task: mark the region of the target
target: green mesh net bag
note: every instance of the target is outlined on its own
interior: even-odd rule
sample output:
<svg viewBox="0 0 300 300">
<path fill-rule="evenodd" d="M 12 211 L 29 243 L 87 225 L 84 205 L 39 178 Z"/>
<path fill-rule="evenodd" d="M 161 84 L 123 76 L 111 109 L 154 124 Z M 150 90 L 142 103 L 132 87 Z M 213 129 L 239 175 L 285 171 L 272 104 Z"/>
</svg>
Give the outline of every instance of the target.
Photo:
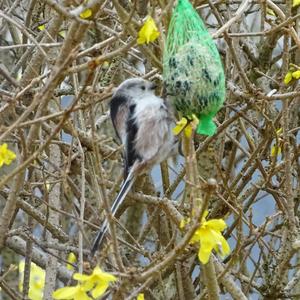
<svg viewBox="0 0 300 300">
<path fill-rule="evenodd" d="M 187 119 L 191 119 L 193 114 L 200 120 L 197 129 L 197 133 L 211 136 L 216 132 L 216 126 L 212 119 L 222 106 L 225 98 L 225 81 L 223 68 L 218 50 L 212 38 L 205 27 L 203 22 L 188 0 L 178 0 L 170 22 L 166 44 L 163 59 L 163 65 L 164 69 L 163 74 L 166 90 L 172 101 L 176 109 Z"/>
</svg>

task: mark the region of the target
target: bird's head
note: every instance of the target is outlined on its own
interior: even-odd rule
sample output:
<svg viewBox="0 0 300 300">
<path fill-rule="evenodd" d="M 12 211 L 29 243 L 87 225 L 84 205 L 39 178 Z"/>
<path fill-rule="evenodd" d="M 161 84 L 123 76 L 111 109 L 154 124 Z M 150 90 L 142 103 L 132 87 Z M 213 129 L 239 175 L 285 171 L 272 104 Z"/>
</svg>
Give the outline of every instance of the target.
<svg viewBox="0 0 300 300">
<path fill-rule="evenodd" d="M 156 85 L 156 84 L 141 78 L 131 78 L 133 79 L 128 79 L 123 82 L 115 91 L 115 95 L 121 95 L 123 96 L 136 98 L 139 97 L 144 97 L 150 94 L 153 95 L 155 91 Z"/>
</svg>

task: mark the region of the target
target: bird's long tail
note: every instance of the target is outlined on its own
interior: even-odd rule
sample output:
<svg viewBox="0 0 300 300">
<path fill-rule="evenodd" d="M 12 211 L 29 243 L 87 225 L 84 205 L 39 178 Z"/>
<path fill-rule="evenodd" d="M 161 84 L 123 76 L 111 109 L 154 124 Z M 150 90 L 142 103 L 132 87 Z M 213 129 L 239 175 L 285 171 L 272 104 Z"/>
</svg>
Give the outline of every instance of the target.
<svg viewBox="0 0 300 300">
<path fill-rule="evenodd" d="M 130 190 L 135 180 L 135 178 L 133 170 L 131 170 L 123 183 L 119 192 L 116 198 L 113 203 L 112 207 L 111 208 L 111 213 L 114 217 L 116 213 L 123 202 L 126 196 Z M 95 239 L 92 246 L 91 253 L 92 257 L 93 257 L 97 250 L 100 248 L 104 238 L 108 229 L 108 223 L 106 218 L 102 225 L 100 230 L 99 230 Z"/>
</svg>

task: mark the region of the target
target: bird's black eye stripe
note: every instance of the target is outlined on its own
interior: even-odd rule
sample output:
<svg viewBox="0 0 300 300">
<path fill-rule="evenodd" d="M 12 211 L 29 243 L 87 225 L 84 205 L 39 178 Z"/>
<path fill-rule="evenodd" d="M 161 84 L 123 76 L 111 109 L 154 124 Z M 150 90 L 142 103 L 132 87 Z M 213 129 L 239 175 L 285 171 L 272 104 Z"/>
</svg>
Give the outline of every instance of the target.
<svg viewBox="0 0 300 300">
<path fill-rule="evenodd" d="M 145 86 L 144 85 L 140 87 L 142 88 L 140 89 L 145 90 Z"/>
</svg>

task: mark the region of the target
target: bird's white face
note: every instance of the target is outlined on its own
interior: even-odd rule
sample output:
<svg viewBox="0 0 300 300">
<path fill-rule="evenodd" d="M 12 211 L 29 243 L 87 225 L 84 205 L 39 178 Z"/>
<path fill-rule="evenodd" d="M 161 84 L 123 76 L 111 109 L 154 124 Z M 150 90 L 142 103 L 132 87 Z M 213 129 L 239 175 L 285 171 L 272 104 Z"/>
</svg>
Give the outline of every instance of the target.
<svg viewBox="0 0 300 300">
<path fill-rule="evenodd" d="M 136 98 L 144 97 L 148 95 L 153 95 L 155 91 L 156 85 L 153 83 L 149 81 L 143 79 L 137 78 L 132 78 L 134 79 L 129 79 L 123 82 L 117 89 L 115 93 L 116 94 L 121 94 L 129 97 Z"/>
</svg>

